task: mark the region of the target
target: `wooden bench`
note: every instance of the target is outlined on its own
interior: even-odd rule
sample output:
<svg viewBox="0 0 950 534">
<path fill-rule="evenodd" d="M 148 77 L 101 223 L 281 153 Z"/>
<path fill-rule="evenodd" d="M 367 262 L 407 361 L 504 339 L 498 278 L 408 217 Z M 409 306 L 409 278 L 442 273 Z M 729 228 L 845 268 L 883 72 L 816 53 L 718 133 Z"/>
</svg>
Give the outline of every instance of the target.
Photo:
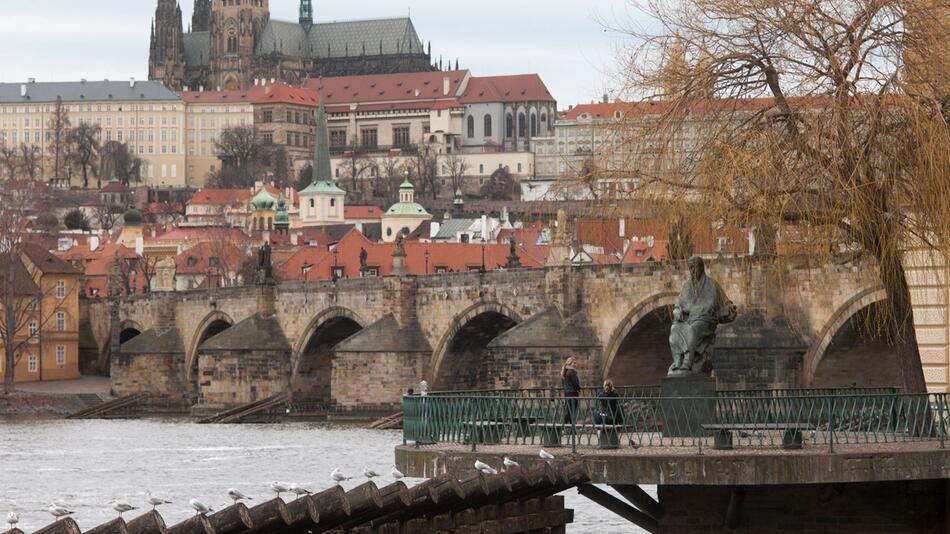
<svg viewBox="0 0 950 534">
<path fill-rule="evenodd" d="M 733 450 L 733 432 L 745 430 L 758 431 L 783 431 L 782 449 L 799 449 L 803 448 L 802 430 L 815 430 L 815 425 L 807 423 L 785 423 L 751 424 L 741 423 L 737 424 L 702 424 L 703 429 L 715 432 L 713 448 L 719 450 Z"/>
<path fill-rule="evenodd" d="M 631 430 L 635 426 L 620 424 L 595 424 L 592 426 L 598 431 L 598 449 L 616 449 L 620 447 L 620 442 L 619 433 Z"/>
<path fill-rule="evenodd" d="M 468 428 L 468 438 L 467 443 L 484 444 L 498 444 L 505 433 L 506 423 L 498 421 L 472 421 L 464 423 Z"/>
</svg>

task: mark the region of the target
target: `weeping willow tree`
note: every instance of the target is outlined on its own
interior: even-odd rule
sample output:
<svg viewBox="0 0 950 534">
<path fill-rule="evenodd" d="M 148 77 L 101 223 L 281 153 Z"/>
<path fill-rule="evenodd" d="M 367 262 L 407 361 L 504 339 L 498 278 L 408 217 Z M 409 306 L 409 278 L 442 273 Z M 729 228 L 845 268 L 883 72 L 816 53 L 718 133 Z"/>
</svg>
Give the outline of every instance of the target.
<svg viewBox="0 0 950 534">
<path fill-rule="evenodd" d="M 625 28 L 632 44 L 624 50 L 625 97 L 638 102 L 627 106 L 602 159 L 621 163 L 586 179 L 595 189 L 624 191 L 604 201 L 621 216 L 626 206 L 653 206 L 655 216 L 679 226 L 712 222 L 754 232 L 757 255 L 773 259 L 800 252 L 820 260 L 863 256 L 876 262 L 888 299 L 875 322 L 897 354 L 904 390 L 926 390 L 914 329 L 910 292 L 903 258 L 909 248 L 922 247 L 944 258 L 950 247 L 950 137 L 948 133 L 947 39 L 950 8 L 942 2 L 885 0 L 657 0 L 635 6 L 654 19 L 647 30 Z"/>
</svg>

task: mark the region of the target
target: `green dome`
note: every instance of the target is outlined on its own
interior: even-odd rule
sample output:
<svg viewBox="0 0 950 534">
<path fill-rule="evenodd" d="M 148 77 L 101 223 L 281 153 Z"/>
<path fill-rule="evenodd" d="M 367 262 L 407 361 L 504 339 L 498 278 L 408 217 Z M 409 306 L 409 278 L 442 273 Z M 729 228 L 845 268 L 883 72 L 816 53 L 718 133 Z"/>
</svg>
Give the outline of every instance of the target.
<svg viewBox="0 0 950 534">
<path fill-rule="evenodd" d="M 143 222 L 143 218 L 142 214 L 138 210 L 131 206 L 123 215 L 123 219 L 126 226 L 141 226 Z"/>
<path fill-rule="evenodd" d="M 258 211 L 273 209 L 278 199 L 269 193 L 266 187 L 262 187 L 260 191 L 255 195 L 251 201 L 251 205 Z"/>
</svg>

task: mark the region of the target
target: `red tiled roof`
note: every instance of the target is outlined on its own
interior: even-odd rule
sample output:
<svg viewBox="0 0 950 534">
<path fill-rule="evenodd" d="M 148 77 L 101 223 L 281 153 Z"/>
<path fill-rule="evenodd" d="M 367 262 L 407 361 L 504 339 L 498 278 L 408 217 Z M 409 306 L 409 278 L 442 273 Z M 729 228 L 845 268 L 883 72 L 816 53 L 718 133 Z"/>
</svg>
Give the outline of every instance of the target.
<svg viewBox="0 0 950 534">
<path fill-rule="evenodd" d="M 278 102 L 317 107 L 318 103 L 316 92 L 305 88 L 291 86 L 282 82 L 278 83 L 255 86 L 246 90 L 236 91 L 186 91 L 179 93 L 182 99 L 187 103 L 214 103 L 218 104 L 239 102 L 257 104 L 261 104 Z"/>
<path fill-rule="evenodd" d="M 632 241 L 622 261 L 625 264 L 643 263 L 653 261 L 664 261 L 668 259 L 668 241 L 664 240 L 654 240 L 653 245 L 646 241 Z"/>
<path fill-rule="evenodd" d="M 317 91 L 322 82 L 328 106 L 354 103 L 411 101 L 456 98 L 462 83 L 469 74 L 467 70 L 444 72 L 424 72 L 355 76 L 333 77 L 318 79 L 310 79 L 305 86 L 312 91 Z M 449 93 L 444 94 L 444 78 L 449 78 Z"/>
<path fill-rule="evenodd" d="M 156 241 L 188 241 L 197 242 L 213 240 L 224 240 L 234 243 L 240 243 L 248 241 L 248 237 L 242 230 L 235 228 L 217 228 L 177 228 L 158 237 Z"/>
<path fill-rule="evenodd" d="M 180 97 L 187 103 L 230 103 L 237 102 L 252 103 L 252 96 L 250 90 L 234 91 L 184 91 L 179 93 Z"/>
<path fill-rule="evenodd" d="M 179 254 L 175 259 L 176 265 L 176 274 L 205 274 L 210 270 L 219 269 L 233 271 L 237 271 L 246 253 L 233 243 L 204 241 Z M 218 257 L 219 265 L 211 265 L 211 257 Z"/>
<path fill-rule="evenodd" d="M 103 186 L 100 190 L 100 192 L 109 193 L 113 192 L 124 193 L 129 192 L 130 188 L 126 185 L 120 182 L 110 182 Z"/>
<path fill-rule="evenodd" d="M 366 206 L 348 205 L 344 207 L 344 219 L 381 219 L 383 212 L 378 206 Z"/>
<path fill-rule="evenodd" d="M 538 74 L 524 74 L 519 75 L 484 77 L 472 77 L 460 101 L 465 104 L 496 102 L 551 101 L 555 100 Z"/>
<path fill-rule="evenodd" d="M 188 205 L 242 205 L 247 203 L 251 199 L 252 193 L 250 189 L 199 189 L 188 202 Z"/>
</svg>

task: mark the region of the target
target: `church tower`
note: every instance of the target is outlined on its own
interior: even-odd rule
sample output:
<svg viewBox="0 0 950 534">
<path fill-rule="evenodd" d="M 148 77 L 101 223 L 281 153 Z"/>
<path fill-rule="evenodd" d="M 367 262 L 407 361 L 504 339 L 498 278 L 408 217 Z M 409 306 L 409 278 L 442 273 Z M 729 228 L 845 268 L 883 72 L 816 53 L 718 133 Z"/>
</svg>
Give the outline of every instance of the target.
<svg viewBox="0 0 950 534">
<path fill-rule="evenodd" d="M 182 88 L 185 73 L 184 42 L 182 24 L 182 13 L 180 7 L 175 0 L 159 0 L 153 21 L 150 47 L 149 70 L 149 79 L 161 81 L 168 87 L 177 90 Z"/>
<path fill-rule="evenodd" d="M 312 0 L 300 0 L 299 23 L 308 34 L 312 28 L 314 20 L 313 15 Z"/>
<path fill-rule="evenodd" d="M 202 32 L 209 31 L 210 27 L 211 13 L 211 0 L 195 0 L 192 19 L 191 32 Z"/>
<path fill-rule="evenodd" d="M 211 34 L 211 52 L 212 70 L 215 74 L 214 84 L 225 90 L 235 90 L 249 86 L 254 52 L 269 18 L 269 0 L 228 0 L 213 2 L 211 6 L 210 28 Z"/>
</svg>

